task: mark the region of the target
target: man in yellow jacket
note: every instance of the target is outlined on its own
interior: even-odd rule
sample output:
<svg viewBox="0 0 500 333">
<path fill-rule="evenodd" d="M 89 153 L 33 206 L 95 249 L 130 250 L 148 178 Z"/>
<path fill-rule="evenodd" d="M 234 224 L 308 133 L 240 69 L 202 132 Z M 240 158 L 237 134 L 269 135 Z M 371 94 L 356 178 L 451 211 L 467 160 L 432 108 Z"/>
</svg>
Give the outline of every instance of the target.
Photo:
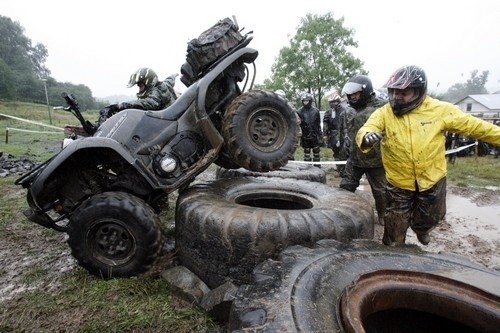
<svg viewBox="0 0 500 333">
<path fill-rule="evenodd" d="M 495 145 L 500 145 L 500 127 L 494 125 L 462 111 L 454 105 L 427 96 L 427 79 L 424 71 L 416 66 L 405 66 L 395 71 L 386 84 L 388 89 L 389 103 L 376 110 L 356 134 L 356 143 L 364 152 L 368 152 L 375 142 L 380 141 L 382 158 L 387 180 L 386 192 L 387 202 L 383 240 L 384 245 L 394 246 L 405 242 L 407 229 L 410 227 L 415 232 L 420 243 L 427 245 L 430 240 L 429 233 L 446 214 L 446 182 L 447 166 L 445 156 L 445 131 L 450 131 L 479 139 Z"/>
</svg>

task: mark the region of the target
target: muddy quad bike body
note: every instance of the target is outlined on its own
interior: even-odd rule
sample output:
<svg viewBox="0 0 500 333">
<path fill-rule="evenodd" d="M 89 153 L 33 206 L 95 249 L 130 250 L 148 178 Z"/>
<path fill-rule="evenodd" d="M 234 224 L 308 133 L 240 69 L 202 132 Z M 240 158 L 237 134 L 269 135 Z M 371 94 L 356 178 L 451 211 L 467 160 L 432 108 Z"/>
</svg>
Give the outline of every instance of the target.
<svg viewBox="0 0 500 333">
<path fill-rule="evenodd" d="M 100 125 L 92 136 L 76 139 L 54 156 L 17 180 L 16 184 L 26 187 L 29 207 L 22 212 L 28 219 L 43 226 L 68 233 L 73 256 L 92 274 L 103 276 L 130 276 L 148 270 L 161 246 L 157 214 L 168 206 L 167 199 L 169 193 L 186 186 L 213 163 L 228 168 L 242 168 L 262 172 L 281 168 L 292 157 L 300 135 L 299 124 L 291 105 L 273 92 L 253 90 L 245 92 L 238 85 L 250 74 L 246 64 L 252 64 L 258 55 L 257 50 L 247 47 L 252 37 L 245 36 L 237 45 L 194 76 L 189 77 L 189 87 L 170 107 L 159 111 L 149 111 L 130 109 L 119 112 Z"/>
</svg>

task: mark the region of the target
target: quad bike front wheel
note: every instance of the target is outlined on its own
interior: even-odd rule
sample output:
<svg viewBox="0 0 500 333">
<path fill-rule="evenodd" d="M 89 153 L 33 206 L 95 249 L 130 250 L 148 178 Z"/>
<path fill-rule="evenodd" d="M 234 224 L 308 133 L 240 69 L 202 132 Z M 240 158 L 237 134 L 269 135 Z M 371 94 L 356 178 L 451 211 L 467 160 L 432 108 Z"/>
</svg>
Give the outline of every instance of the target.
<svg viewBox="0 0 500 333">
<path fill-rule="evenodd" d="M 234 99 L 228 107 L 224 115 L 222 132 L 228 153 L 239 166 L 252 171 L 261 172 L 272 171 L 284 166 L 293 156 L 300 137 L 300 121 L 292 106 L 282 97 L 271 91 L 255 90 L 243 94 Z"/>
<path fill-rule="evenodd" d="M 149 270 L 159 255 L 161 248 L 161 230 L 158 218 L 151 207 L 142 200 L 130 194 L 121 192 L 106 192 L 92 197 L 81 204 L 74 213 L 70 220 L 68 228 L 68 242 L 73 256 L 83 268 L 93 275 L 103 278 L 122 277 L 128 277 L 138 275 Z"/>
</svg>

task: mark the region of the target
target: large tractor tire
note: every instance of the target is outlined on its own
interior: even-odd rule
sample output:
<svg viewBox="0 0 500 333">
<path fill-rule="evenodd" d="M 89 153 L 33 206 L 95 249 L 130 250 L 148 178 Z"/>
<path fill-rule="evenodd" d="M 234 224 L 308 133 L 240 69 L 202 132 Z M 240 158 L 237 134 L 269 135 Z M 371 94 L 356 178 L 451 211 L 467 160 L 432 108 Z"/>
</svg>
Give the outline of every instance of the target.
<svg viewBox="0 0 500 333">
<path fill-rule="evenodd" d="M 271 91 L 256 90 L 244 93 L 233 100 L 228 107 L 224 115 L 222 131 L 227 152 L 239 166 L 252 171 L 265 172 L 278 169 L 286 164 L 292 158 L 300 138 L 300 121 L 293 107 L 282 97 Z"/>
<path fill-rule="evenodd" d="M 75 211 L 69 222 L 68 231 L 68 243 L 77 262 L 91 274 L 102 278 L 127 277 L 138 275 L 147 271 L 153 266 L 160 253 L 162 245 L 161 229 L 159 220 L 153 209 L 142 200 L 130 194 L 121 192 L 106 192 L 94 196 L 83 202 Z"/>
<path fill-rule="evenodd" d="M 255 178 L 221 179 L 208 183 L 197 184 L 180 193 L 176 205 L 176 249 L 180 263 L 199 276 L 209 287 L 214 288 L 229 280 L 237 284 L 251 282 L 252 271 L 257 264 L 269 258 L 274 258 L 285 248 L 292 245 L 312 245 L 318 240 L 330 238 L 345 242 L 355 238 L 373 238 L 374 230 L 374 214 L 372 206 L 364 199 L 351 192 L 316 182 L 288 179 L 256 177 Z"/>
<path fill-rule="evenodd" d="M 291 247 L 282 252 L 278 260 L 269 260 L 262 263 L 254 270 L 254 283 L 240 286 L 233 302 L 230 317 L 231 332 L 406 332 L 412 333 L 423 332 L 439 333 L 444 332 L 497 332 L 500 325 L 500 272 L 491 270 L 456 255 L 426 253 L 416 246 L 388 247 L 373 241 L 354 240 L 347 245 L 333 240 L 322 240 L 313 248 L 298 246 Z"/>
</svg>

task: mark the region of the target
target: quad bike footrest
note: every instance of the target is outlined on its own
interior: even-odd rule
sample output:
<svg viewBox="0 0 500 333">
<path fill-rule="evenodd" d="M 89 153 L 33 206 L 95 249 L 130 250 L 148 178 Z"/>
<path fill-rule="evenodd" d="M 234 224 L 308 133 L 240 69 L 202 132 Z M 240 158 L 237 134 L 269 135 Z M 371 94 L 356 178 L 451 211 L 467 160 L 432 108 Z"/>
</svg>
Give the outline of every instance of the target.
<svg viewBox="0 0 500 333">
<path fill-rule="evenodd" d="M 56 230 L 57 231 L 64 232 L 68 229 L 67 228 L 56 224 L 56 220 L 55 222 L 50 216 L 45 213 L 40 211 L 36 211 L 29 207 L 27 208 L 26 208 L 22 211 L 25 216 L 31 221 L 36 223 L 44 227 Z"/>
</svg>

